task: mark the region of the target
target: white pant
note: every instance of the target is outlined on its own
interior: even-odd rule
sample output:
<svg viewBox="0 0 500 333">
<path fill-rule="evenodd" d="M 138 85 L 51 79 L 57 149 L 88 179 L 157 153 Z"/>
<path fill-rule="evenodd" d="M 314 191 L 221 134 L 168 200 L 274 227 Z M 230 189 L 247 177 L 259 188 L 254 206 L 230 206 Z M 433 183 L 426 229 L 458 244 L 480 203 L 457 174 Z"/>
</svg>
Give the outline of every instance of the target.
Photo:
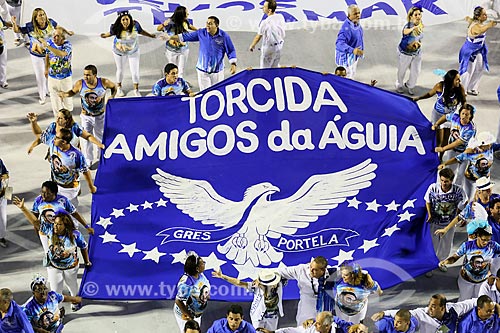
<svg viewBox="0 0 500 333">
<path fill-rule="evenodd" d="M 342 312 L 339 308 L 337 304 L 335 304 L 335 312 L 337 317 L 343 320 L 354 323 L 358 323 L 365 318 L 367 311 L 368 303 L 368 299 L 363 309 L 357 314 L 350 316 Z"/>
<path fill-rule="evenodd" d="M 62 293 L 64 286 L 64 282 L 68 288 L 70 292 L 71 296 L 76 296 L 78 292 L 77 276 L 79 265 L 75 267 L 70 269 L 64 270 L 57 269 L 53 267 L 47 267 L 48 279 L 50 285 L 50 289 L 58 293 Z"/>
<path fill-rule="evenodd" d="M 462 162 L 464 163 L 457 163 L 446 166 L 449 168 L 455 173 L 455 177 L 454 182 L 455 184 L 461 186 L 462 188 L 464 184 L 466 165 L 467 167 L 467 161 Z M 447 161 L 455 157 L 461 153 L 453 150 L 449 150 L 444 153 L 443 157 L 443 161 Z M 438 173 L 438 177 L 439 179 L 439 175 Z"/>
<path fill-rule="evenodd" d="M 58 79 L 50 77 L 48 79 L 48 88 L 49 90 L 52 109 L 56 119 L 59 110 L 64 109 L 71 111 L 73 110 L 73 97 L 68 97 L 62 98 L 58 96 L 58 92 L 65 92 L 71 90 L 73 86 L 72 78 L 71 76 L 64 79 Z"/>
<path fill-rule="evenodd" d="M 451 228 L 445 235 L 441 237 L 434 234 L 437 229 L 445 228 L 444 227 L 433 223 L 430 228 L 432 239 L 433 246 L 437 257 L 441 261 L 447 258 L 452 250 L 453 240 L 455 232 L 455 227 Z"/>
<path fill-rule="evenodd" d="M 178 77 L 183 78 L 184 71 L 187 60 L 189 53 L 189 49 L 186 49 L 181 52 L 173 52 L 167 49 L 166 49 L 165 53 L 167 60 L 168 63 L 172 63 L 176 65 L 178 68 Z"/>
<path fill-rule="evenodd" d="M 49 251 L 48 238 L 45 234 L 41 234 L 39 231 L 39 236 L 41 243 L 42 246 L 44 251 L 44 255 Z"/>
<path fill-rule="evenodd" d="M 478 297 L 480 287 L 482 283 L 472 283 L 467 281 L 462 278 L 462 277 L 459 272 L 458 280 L 458 284 L 460 295 L 458 301 L 463 301 Z"/>
<path fill-rule="evenodd" d="M 421 51 L 419 54 L 411 56 L 399 52 L 399 59 L 397 76 L 396 87 L 399 88 L 403 87 L 404 83 L 404 78 L 407 70 L 410 69 L 410 72 L 408 80 L 406 83 L 408 88 L 413 89 L 416 85 L 417 80 L 421 70 L 421 66 L 422 60 Z"/>
<path fill-rule="evenodd" d="M 38 57 L 30 54 L 35 75 L 37 84 L 37 88 L 40 100 L 46 99 L 45 98 L 48 93 L 48 90 L 47 79 L 45 76 L 45 58 L 43 57 Z"/>
<path fill-rule="evenodd" d="M 476 190 L 476 188 L 475 181 L 470 180 L 465 177 L 464 176 L 462 186 L 470 201 L 474 197 Z M 461 164 L 469 164 L 467 163 L 469 162 L 465 161 Z"/>
<path fill-rule="evenodd" d="M 6 3 L 8 11 L 8 12 L 11 17 L 14 16 L 16 17 L 16 23 L 19 27 L 20 25 L 21 10 L 22 6 L 16 6 L 18 7 L 11 6 L 7 3 Z M 17 39 L 21 39 L 22 35 L 21 33 L 15 33 Z"/>
<path fill-rule="evenodd" d="M 273 318 L 262 318 L 261 320 L 257 321 L 252 321 L 252 326 L 254 326 L 254 328 L 258 328 L 259 327 L 267 329 L 273 331 L 277 330 L 278 326 L 278 322 L 279 318 L 277 317 Z"/>
<path fill-rule="evenodd" d="M 215 84 L 224 80 L 224 72 L 222 69 L 220 72 L 216 73 L 206 73 L 197 69 L 198 82 L 199 86 L 199 90 L 201 91 L 215 85 Z"/>
<path fill-rule="evenodd" d="M 6 234 L 7 220 L 7 200 L 5 197 L 1 197 L 3 198 L 0 198 L 0 238 L 5 238 Z"/>
<path fill-rule="evenodd" d="M 114 57 L 117 70 L 116 71 L 116 77 L 117 83 L 121 83 L 123 80 L 123 70 L 128 59 L 130 71 L 131 71 L 132 81 L 135 84 L 139 84 L 139 77 L 140 52 L 138 49 L 136 52 L 130 55 L 119 56 L 113 52 Z"/>
<path fill-rule="evenodd" d="M 260 67 L 263 68 L 275 68 L 279 67 L 279 65 L 283 43 L 278 44 L 280 45 L 266 46 L 262 46 L 260 61 Z"/>
<path fill-rule="evenodd" d="M 479 82 L 482 76 L 484 67 L 482 54 L 478 53 L 476 56 L 475 60 L 472 62 L 469 61 L 467 69 L 467 72 L 461 75 L 461 81 L 464 88 L 466 92 L 473 90 L 478 90 Z"/>
<path fill-rule="evenodd" d="M 0 85 L 5 84 L 7 81 L 7 46 L 4 39 L 4 49 L 1 55 L 0 56 Z"/>
<path fill-rule="evenodd" d="M 354 62 L 351 66 L 343 66 L 346 70 L 346 78 L 353 79 L 354 79 L 355 73 L 356 75 L 357 66 L 359 59 L 355 61 Z"/>
<path fill-rule="evenodd" d="M 97 117 L 80 114 L 82 128 L 86 131 L 95 136 L 98 140 L 102 142 L 104 126 L 104 121 L 105 115 L 103 114 Z M 82 150 L 85 158 L 90 166 L 94 159 L 94 144 L 86 140 L 81 140 Z M 98 155 L 100 152 L 100 148 L 96 148 L 98 151 Z"/>
<path fill-rule="evenodd" d="M 174 306 L 174 315 L 177 323 L 180 330 L 180 333 L 184 333 L 184 328 L 186 321 L 187 320 L 184 320 L 176 314 L 175 309 L 175 303 Z M 201 316 L 193 319 L 200 325 L 201 328 Z"/>
<path fill-rule="evenodd" d="M 79 203 L 78 198 L 78 194 L 80 191 L 80 184 L 75 188 L 64 188 L 60 186 L 58 186 L 58 194 L 65 196 L 67 199 L 71 201 L 75 208 L 77 208 Z"/>
</svg>

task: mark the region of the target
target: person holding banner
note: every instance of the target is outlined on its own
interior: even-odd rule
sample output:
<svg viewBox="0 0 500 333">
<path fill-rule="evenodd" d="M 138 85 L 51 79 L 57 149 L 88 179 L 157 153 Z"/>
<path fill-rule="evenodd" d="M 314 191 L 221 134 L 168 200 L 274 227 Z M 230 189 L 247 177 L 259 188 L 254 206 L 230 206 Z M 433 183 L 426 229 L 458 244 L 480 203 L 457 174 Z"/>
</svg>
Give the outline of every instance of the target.
<svg viewBox="0 0 500 333">
<path fill-rule="evenodd" d="M 118 89 L 117 96 L 120 97 L 125 95 L 122 89 L 123 73 L 126 61 L 128 60 L 129 65 L 132 76 L 132 80 L 134 88 L 133 96 L 141 96 L 139 92 L 139 80 L 140 76 L 139 72 L 140 62 L 140 53 L 138 40 L 139 34 L 152 38 L 156 38 L 156 36 L 142 29 L 141 25 L 131 17 L 128 11 L 120 11 L 116 20 L 110 27 L 110 32 L 101 33 L 101 38 L 107 38 L 113 36 L 115 36 L 113 44 L 113 54 L 117 70 L 116 73 L 116 78 Z"/>
<path fill-rule="evenodd" d="M 210 283 L 203 273 L 205 269 L 205 261 L 195 253 L 190 251 L 184 265 L 184 273 L 181 277 L 177 285 L 177 293 L 174 306 L 174 314 L 181 333 L 183 333 L 185 325 L 188 320 L 196 320 L 201 326 L 201 317 L 207 305 L 210 298 Z"/>
<path fill-rule="evenodd" d="M 217 271 L 213 271 L 212 276 L 226 281 L 236 286 L 241 287 L 246 289 L 254 294 L 253 301 L 250 310 L 250 318 L 254 327 L 263 328 L 271 330 L 277 330 L 279 317 L 284 317 L 282 302 L 283 296 L 283 281 L 278 273 L 272 269 L 261 269 L 256 280 L 252 282 L 243 282 L 236 278 L 224 275 L 220 269 Z"/>
<path fill-rule="evenodd" d="M 488 71 L 489 69 L 487 57 L 488 49 L 485 40 L 487 31 L 498 24 L 493 20 L 485 24 L 486 20 L 488 19 L 486 11 L 483 7 L 477 6 L 474 10 L 472 19 L 467 15 L 466 20 L 469 24 L 467 35 L 465 42 L 460 50 L 459 57 L 459 72 L 462 77 L 463 85 L 468 95 L 476 96 L 479 94 L 478 89 L 480 79 L 483 73 L 483 69 Z"/>
<path fill-rule="evenodd" d="M 207 20 L 205 29 L 200 29 L 194 32 L 171 36 L 170 39 L 174 40 L 178 40 L 182 42 L 191 41 L 200 43 L 200 47 L 197 65 L 196 66 L 200 91 L 208 88 L 224 79 L 224 56 L 226 53 L 231 65 L 230 71 L 231 75 L 236 73 L 236 65 L 237 61 L 235 48 L 229 34 L 219 28 L 219 19 L 214 16 L 210 16 Z"/>
<path fill-rule="evenodd" d="M 157 31 L 164 31 L 170 36 L 184 33 L 190 30 L 194 31 L 199 30 L 188 21 L 189 12 L 186 7 L 178 5 L 171 17 L 159 25 L 157 27 Z M 168 40 L 166 43 L 166 49 L 165 53 L 168 63 L 174 63 L 178 68 L 179 74 L 179 78 L 183 78 L 185 66 L 189 53 L 188 43 L 174 40 Z"/>
<path fill-rule="evenodd" d="M 478 296 L 481 285 L 487 279 L 490 274 L 490 268 L 492 259 L 500 256 L 500 245 L 496 242 L 492 241 L 492 228 L 486 220 L 479 219 L 475 219 L 468 225 L 467 229 L 468 233 L 474 236 L 474 239 L 466 241 L 461 245 L 455 254 L 440 262 L 439 267 L 445 267 L 458 261 L 461 257 L 465 256 L 458 278 L 458 285 L 460 293 L 459 301 L 463 301 Z"/>
<path fill-rule="evenodd" d="M 33 10 L 31 22 L 26 23 L 25 27 L 19 27 L 16 22 L 16 17 L 12 16 L 13 29 L 16 34 L 20 32 L 29 36 L 30 42 L 29 51 L 31 55 L 32 64 L 34 69 L 39 97 L 39 102 L 41 105 L 45 104 L 47 95 L 49 96 L 47 81 L 45 74 L 45 50 L 41 43 L 41 39 L 48 41 L 51 37 L 55 28 L 59 27 L 63 30 L 65 34 L 72 36 L 74 33 L 65 29 L 57 24 L 57 22 L 52 19 L 48 18 L 46 12 L 41 8 L 36 8 Z"/>
<path fill-rule="evenodd" d="M 436 147 L 435 152 L 440 153 L 444 153 L 443 160 L 448 160 L 464 152 L 470 139 L 472 139 L 476 134 L 476 127 L 473 121 L 474 116 L 476 111 L 475 107 L 469 104 L 464 104 L 460 110 L 453 113 L 443 115 L 436 123 L 432 125 L 431 129 L 435 131 L 437 129 L 443 124 L 448 121 L 451 123 L 450 134 L 448 142 L 448 145 L 441 147 Z M 461 164 L 457 172 L 457 168 L 452 169 L 456 173 L 455 184 L 462 186 L 466 164 Z"/>
<path fill-rule="evenodd" d="M 275 11 L 277 7 L 277 4 L 275 0 L 264 1 L 263 11 L 268 17 L 260 23 L 258 33 L 254 38 L 249 48 L 252 53 L 256 45 L 261 39 L 263 39 L 261 51 L 260 66 L 262 68 L 278 68 L 285 36 L 285 21 L 283 15 L 275 15 Z"/>
<path fill-rule="evenodd" d="M 464 88 L 461 84 L 460 75 L 457 70 L 451 69 L 445 75 L 443 81 L 438 82 L 434 87 L 425 94 L 418 97 L 414 97 L 412 100 L 416 102 L 420 100 L 429 98 L 437 94 L 437 99 L 434 105 L 431 117 L 431 123 L 434 124 L 444 115 L 455 112 L 460 105 L 466 105 L 466 96 Z M 447 144 L 449 138 L 450 132 L 449 128 L 451 123 L 447 122 L 441 125 L 439 129 L 436 129 L 436 147 L 442 147 Z"/>
<path fill-rule="evenodd" d="M 380 295 L 383 293 L 378 283 L 372 279 L 371 275 L 366 271 L 362 270 L 359 264 L 355 263 L 344 263 L 340 268 L 340 279 L 336 281 L 334 286 L 335 292 L 335 313 L 342 320 L 354 323 L 362 323 L 366 315 L 369 295 L 376 292 Z"/>
<path fill-rule="evenodd" d="M 360 10 L 358 6 L 354 4 L 348 6 L 347 14 L 347 18 L 344 22 L 337 36 L 335 53 L 336 59 L 336 65 L 345 67 L 347 71 L 347 78 L 353 79 L 355 75 L 358 61 L 364 54 L 363 29 L 359 23 L 360 17 Z"/>
<path fill-rule="evenodd" d="M 410 95 L 414 94 L 413 90 L 416 84 L 418 76 L 421 70 L 422 57 L 421 52 L 421 41 L 423 37 L 423 30 L 424 26 L 421 19 L 422 17 L 422 8 L 414 6 L 408 12 L 407 19 L 408 23 L 403 28 L 402 35 L 402 39 L 398 47 L 399 53 L 399 62 L 397 75 L 396 88 L 398 93 L 403 93 L 403 86 L 407 88 Z M 405 72 L 410 69 L 408 81 L 404 83 Z"/>
<path fill-rule="evenodd" d="M 326 258 L 322 256 L 317 256 L 308 263 L 287 267 L 278 268 L 277 272 L 283 278 L 289 280 L 296 280 L 300 293 L 300 297 L 297 309 L 296 322 L 298 327 L 307 319 L 315 318 L 316 314 L 324 310 L 333 310 L 333 301 L 328 292 L 332 292 L 331 286 L 327 284 L 327 280 L 337 270 L 334 268 L 327 268 L 328 263 Z"/>
</svg>

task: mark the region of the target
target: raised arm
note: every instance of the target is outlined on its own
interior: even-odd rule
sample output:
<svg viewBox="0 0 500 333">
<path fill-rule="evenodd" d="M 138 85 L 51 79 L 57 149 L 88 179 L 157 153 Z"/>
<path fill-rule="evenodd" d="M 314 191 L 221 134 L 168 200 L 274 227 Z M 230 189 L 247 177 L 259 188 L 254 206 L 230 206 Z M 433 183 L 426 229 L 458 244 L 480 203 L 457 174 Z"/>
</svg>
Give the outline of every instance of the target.
<svg viewBox="0 0 500 333">
<path fill-rule="evenodd" d="M 440 89 L 441 91 L 441 82 L 438 82 L 434 87 L 425 94 L 418 97 L 414 97 L 413 100 L 414 101 L 416 102 L 423 99 L 427 99 L 435 95 Z"/>
<path fill-rule="evenodd" d="M 239 279 L 225 275 L 224 275 L 220 269 L 217 271 L 213 271 L 212 273 L 212 277 L 219 278 L 228 282 L 236 286 L 247 288 L 248 284 L 248 283 L 240 281 Z"/>
<path fill-rule="evenodd" d="M 28 220 L 35 228 L 36 230 L 40 230 L 40 222 L 36 216 L 24 206 L 24 199 L 25 198 L 21 199 L 15 195 L 12 202 L 21 210 L 24 215 Z"/>
</svg>

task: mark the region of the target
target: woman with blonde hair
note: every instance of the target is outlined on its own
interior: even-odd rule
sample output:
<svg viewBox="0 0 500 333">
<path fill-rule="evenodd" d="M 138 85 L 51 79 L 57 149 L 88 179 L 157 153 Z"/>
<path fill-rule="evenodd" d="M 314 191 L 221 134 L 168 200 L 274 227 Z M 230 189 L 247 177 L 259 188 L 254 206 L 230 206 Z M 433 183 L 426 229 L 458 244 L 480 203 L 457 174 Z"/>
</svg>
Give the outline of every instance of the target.
<svg viewBox="0 0 500 333">
<path fill-rule="evenodd" d="M 421 70 L 421 64 L 422 60 L 421 53 L 421 41 L 423 37 L 423 30 L 424 26 L 421 19 L 422 17 L 422 8 L 414 6 L 408 11 L 407 22 L 402 31 L 402 38 L 398 47 L 399 55 L 399 61 L 396 85 L 397 92 L 402 93 L 403 91 L 403 86 L 407 88 L 410 95 L 414 94 L 414 88 Z M 404 82 L 405 74 L 408 69 L 410 69 L 409 77 L 407 82 Z"/>
<path fill-rule="evenodd" d="M 15 33 L 22 33 L 28 35 L 30 41 L 29 50 L 35 74 L 40 104 L 45 104 L 48 93 L 47 79 L 45 76 L 45 62 L 46 50 L 40 41 L 42 39 L 48 42 L 52 36 L 55 28 L 60 27 L 65 34 L 72 36 L 74 33 L 65 29 L 57 24 L 57 22 L 50 18 L 48 18 L 46 12 L 41 8 L 35 8 L 33 11 L 31 21 L 26 23 L 24 27 L 19 27 L 16 22 L 16 17 L 12 16 L 13 29 Z"/>
<path fill-rule="evenodd" d="M 376 292 L 381 295 L 382 291 L 378 283 L 372 279 L 371 275 L 366 271 L 362 270 L 359 264 L 355 263 L 343 263 L 339 269 L 340 277 L 335 283 L 334 287 L 335 293 L 335 312 L 338 317 L 343 320 L 354 323 L 359 323 L 363 321 L 366 315 L 369 295 Z"/>
<path fill-rule="evenodd" d="M 494 20 L 486 23 L 487 17 L 486 11 L 483 7 L 479 6 L 474 9 L 473 17 L 466 16 L 466 20 L 469 24 L 465 42 L 460 50 L 459 57 L 459 72 L 462 77 L 462 82 L 467 94 L 477 96 L 479 83 L 481 77 L 484 69 L 489 70 L 487 58 L 488 49 L 485 42 L 486 36 L 486 32 L 497 24 Z"/>
</svg>

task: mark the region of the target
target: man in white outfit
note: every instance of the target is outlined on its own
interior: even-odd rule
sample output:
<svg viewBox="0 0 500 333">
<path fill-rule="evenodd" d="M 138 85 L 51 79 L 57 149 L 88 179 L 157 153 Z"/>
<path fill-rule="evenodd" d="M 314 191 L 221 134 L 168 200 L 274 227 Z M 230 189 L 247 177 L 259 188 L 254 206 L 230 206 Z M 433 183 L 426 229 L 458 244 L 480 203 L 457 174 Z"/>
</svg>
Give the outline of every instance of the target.
<svg viewBox="0 0 500 333">
<path fill-rule="evenodd" d="M 275 0 L 264 1 L 263 11 L 268 17 L 259 24 L 259 29 L 250 46 L 249 51 L 253 52 L 257 43 L 263 38 L 262 44 L 260 63 L 260 68 L 278 68 L 281 56 L 281 52 L 283 47 L 285 35 L 285 21 L 283 15 L 276 15 L 275 12 L 277 5 Z"/>
<path fill-rule="evenodd" d="M 496 304 L 500 304 L 500 269 L 496 271 L 496 275 L 493 275 L 489 276 L 487 280 L 483 282 L 481 286 L 479 291 L 478 296 L 486 295 L 490 297 Z"/>
<path fill-rule="evenodd" d="M 298 305 L 296 317 L 297 326 L 299 326 L 307 319 L 315 318 L 317 313 L 317 301 L 320 288 L 323 288 L 324 281 L 329 277 L 329 273 L 327 269 L 327 259 L 321 256 L 318 256 L 308 263 L 290 267 L 279 268 L 277 272 L 283 278 L 289 280 L 296 280 L 300 294 L 300 299 Z"/>
</svg>

